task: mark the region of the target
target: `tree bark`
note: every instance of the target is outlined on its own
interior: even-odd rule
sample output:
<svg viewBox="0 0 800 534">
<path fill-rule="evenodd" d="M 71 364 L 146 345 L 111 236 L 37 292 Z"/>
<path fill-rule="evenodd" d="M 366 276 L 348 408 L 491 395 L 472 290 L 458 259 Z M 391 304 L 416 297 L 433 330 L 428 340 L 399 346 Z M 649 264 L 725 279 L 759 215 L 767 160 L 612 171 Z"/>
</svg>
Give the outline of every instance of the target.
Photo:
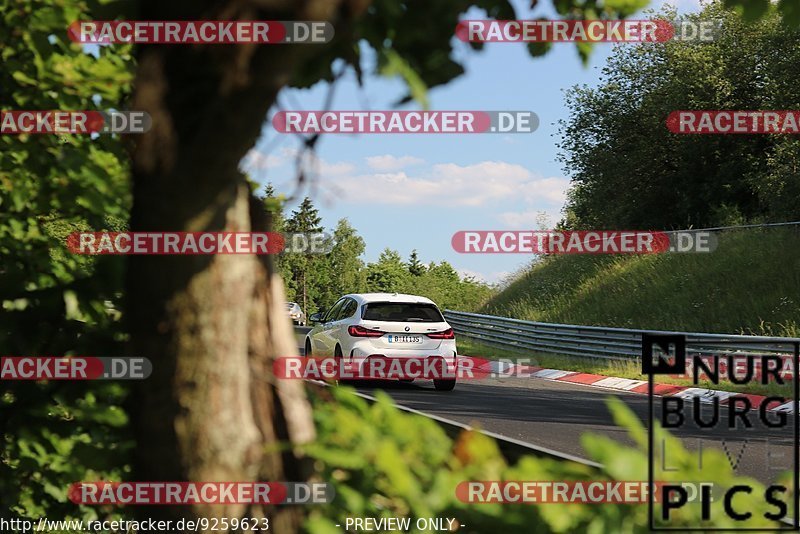
<svg viewBox="0 0 800 534">
<path fill-rule="evenodd" d="M 281 453 L 267 447 L 278 442 L 301 443 L 314 438 L 311 414 L 301 382 L 275 382 L 270 369 L 273 357 L 297 353 L 292 332 L 283 310 L 283 284 L 268 259 L 239 255 L 197 256 L 132 256 L 126 280 L 127 316 L 134 353 L 152 359 L 154 373 L 135 391 L 134 427 L 137 439 L 134 480 L 207 481 L 306 480 L 309 467 L 292 452 Z M 132 153 L 134 203 L 131 220 L 131 231 L 262 231 L 269 225 L 262 208 L 256 206 L 237 165 L 258 138 L 264 119 L 277 94 L 307 57 L 315 52 L 314 45 L 151 45 L 141 47 L 132 108 L 150 113 L 153 123 L 151 131 L 137 139 Z M 339 1 L 271 2 L 221 2 L 206 0 L 150 0 L 142 2 L 141 20 L 221 19 L 230 20 L 334 20 Z M 232 505 L 139 508 L 143 516 L 159 519 L 234 517 L 270 517 L 272 530 L 296 532 L 302 519 L 300 508 Z M 263 9 L 277 3 L 281 12 Z"/>
</svg>

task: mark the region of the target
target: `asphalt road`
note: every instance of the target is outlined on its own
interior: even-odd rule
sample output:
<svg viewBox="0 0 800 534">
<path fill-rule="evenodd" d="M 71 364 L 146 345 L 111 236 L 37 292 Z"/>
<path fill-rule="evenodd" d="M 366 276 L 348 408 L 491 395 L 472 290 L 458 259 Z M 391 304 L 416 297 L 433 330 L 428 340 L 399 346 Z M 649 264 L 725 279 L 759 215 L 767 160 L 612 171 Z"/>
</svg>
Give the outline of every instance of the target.
<svg viewBox="0 0 800 534">
<path fill-rule="evenodd" d="M 601 434 L 627 445 L 635 445 L 625 429 L 617 427 L 604 403 L 607 397 L 614 396 L 623 400 L 647 426 L 649 405 L 647 396 L 604 389 L 565 382 L 558 382 L 535 378 L 490 378 L 473 382 L 459 382 L 452 392 L 436 392 L 431 381 L 421 380 L 411 384 L 395 382 L 360 382 L 353 384 L 362 393 L 373 394 L 379 390 L 387 393 L 399 404 L 422 412 L 447 418 L 504 436 L 589 460 L 581 445 L 581 436 L 588 432 Z M 777 429 L 768 428 L 759 418 L 757 412 L 747 416 L 753 428 L 728 428 L 729 419 L 726 406 L 720 407 L 719 424 L 713 428 L 701 428 L 693 421 L 691 403 L 683 410 L 687 421 L 684 426 L 670 430 L 701 462 L 701 450 L 718 449 L 726 453 L 737 474 L 752 477 L 766 484 L 773 482 L 782 473 L 792 468 L 792 455 L 794 436 L 793 417 L 787 413 L 787 426 Z M 672 467 L 668 449 L 661 458 L 656 458 L 656 466 Z M 712 417 L 712 406 L 702 405 L 701 414 L 706 421 Z M 660 401 L 656 398 L 656 415 L 660 419 Z M 299 345 L 304 335 L 297 331 Z M 777 416 L 769 413 L 770 421 Z"/>
<path fill-rule="evenodd" d="M 377 389 L 387 392 L 398 404 L 474 426 L 502 435 L 579 457 L 588 459 L 581 445 L 581 436 L 588 431 L 601 434 L 628 445 L 635 445 L 625 430 L 615 424 L 603 400 L 612 395 L 620 398 L 646 423 L 649 406 L 647 395 L 623 393 L 569 383 L 532 378 L 484 379 L 475 383 L 459 383 L 453 392 L 435 392 L 431 381 L 408 384 L 388 382 L 361 383 L 356 386 L 358 390 L 372 395 Z M 700 461 L 700 451 L 714 448 L 726 451 L 732 464 L 737 463 L 736 474 L 754 477 L 764 483 L 773 482 L 783 471 L 791 469 L 793 431 L 791 415 L 787 417 L 788 426 L 778 429 L 769 429 L 759 419 L 757 414 L 748 418 L 754 426 L 750 429 L 727 429 L 728 415 L 724 407 L 720 411 L 720 428 L 701 428 L 692 420 L 690 408 L 686 408 L 687 425 L 671 430 Z M 666 468 L 672 467 L 668 449 L 658 461 Z M 701 414 L 708 420 L 712 414 L 711 406 L 703 405 Z M 659 403 L 655 402 L 656 414 L 660 417 Z"/>
</svg>

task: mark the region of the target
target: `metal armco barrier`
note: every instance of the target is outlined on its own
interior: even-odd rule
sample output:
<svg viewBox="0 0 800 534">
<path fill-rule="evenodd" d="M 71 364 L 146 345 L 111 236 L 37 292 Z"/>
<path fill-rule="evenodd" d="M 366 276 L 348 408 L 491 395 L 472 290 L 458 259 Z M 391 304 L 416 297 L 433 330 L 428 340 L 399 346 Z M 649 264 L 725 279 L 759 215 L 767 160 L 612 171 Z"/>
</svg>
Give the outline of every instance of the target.
<svg viewBox="0 0 800 534">
<path fill-rule="evenodd" d="M 457 335 L 476 340 L 482 343 L 512 350 L 562 354 L 576 356 L 620 360 L 640 359 L 643 333 L 686 335 L 689 346 L 686 350 L 702 353 L 779 353 L 792 354 L 794 349 L 789 343 L 797 342 L 799 338 L 790 338 L 663 331 L 572 325 L 526 321 L 496 316 L 445 310 L 444 315 L 449 324 L 453 327 Z"/>
</svg>

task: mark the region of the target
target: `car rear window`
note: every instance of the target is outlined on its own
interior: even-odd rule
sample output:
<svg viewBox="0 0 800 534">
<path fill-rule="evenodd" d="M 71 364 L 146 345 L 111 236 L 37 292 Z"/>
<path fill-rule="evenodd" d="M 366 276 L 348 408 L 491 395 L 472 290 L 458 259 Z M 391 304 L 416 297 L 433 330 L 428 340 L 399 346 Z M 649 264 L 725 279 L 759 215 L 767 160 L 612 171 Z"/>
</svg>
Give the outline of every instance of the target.
<svg viewBox="0 0 800 534">
<path fill-rule="evenodd" d="M 444 318 L 436 306 L 432 304 L 418 303 L 382 303 L 378 302 L 366 304 L 362 313 L 362 319 L 378 321 L 405 322 L 443 322 Z"/>
</svg>

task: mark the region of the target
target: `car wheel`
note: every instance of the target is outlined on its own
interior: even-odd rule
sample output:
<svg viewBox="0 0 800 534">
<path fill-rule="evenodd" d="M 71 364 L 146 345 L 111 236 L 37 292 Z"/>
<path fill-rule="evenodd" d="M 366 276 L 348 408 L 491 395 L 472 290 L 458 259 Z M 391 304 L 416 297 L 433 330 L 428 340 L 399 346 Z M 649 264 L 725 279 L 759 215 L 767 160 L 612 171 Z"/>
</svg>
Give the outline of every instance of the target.
<svg viewBox="0 0 800 534">
<path fill-rule="evenodd" d="M 341 348 L 339 345 L 336 345 L 334 352 L 334 358 L 336 361 L 336 368 L 340 370 L 340 373 L 343 363 L 343 356 Z M 335 384 L 339 384 L 345 382 L 341 378 L 334 381 Z"/>
<path fill-rule="evenodd" d="M 456 383 L 456 379 L 435 379 L 433 380 L 436 391 L 452 391 L 455 387 Z"/>
<path fill-rule="evenodd" d="M 311 344 L 309 339 L 306 339 L 305 346 L 305 350 L 304 355 L 307 357 L 311 357 L 312 353 Z"/>
</svg>

